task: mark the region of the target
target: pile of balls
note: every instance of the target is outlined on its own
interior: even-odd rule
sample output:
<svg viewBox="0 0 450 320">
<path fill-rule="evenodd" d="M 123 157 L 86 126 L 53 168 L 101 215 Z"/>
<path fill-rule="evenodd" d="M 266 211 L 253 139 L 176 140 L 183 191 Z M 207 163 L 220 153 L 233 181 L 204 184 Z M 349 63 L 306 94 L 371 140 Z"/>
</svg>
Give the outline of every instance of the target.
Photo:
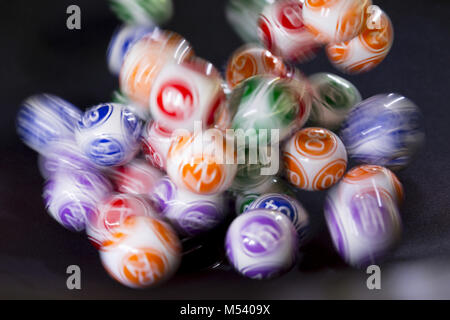
<svg viewBox="0 0 450 320">
<path fill-rule="evenodd" d="M 330 190 L 324 206 L 324 213 L 336 250 L 351 266 L 362 266 L 375 261 L 395 244 L 401 232 L 400 205 L 403 199 L 402 185 L 392 171 L 406 167 L 424 139 L 420 112 L 413 102 L 398 94 L 379 94 L 364 101 L 354 85 L 337 75 L 320 73 L 307 77 L 288 62 L 308 59 L 320 44 L 326 43 L 330 58 L 341 68 L 349 72 L 367 71 L 383 59 L 392 43 L 392 28 L 388 17 L 381 11 L 378 30 L 367 24 L 370 0 L 282 0 L 262 6 L 263 1 L 231 1 L 226 13 L 234 21 L 245 21 L 236 17 L 251 12 L 260 19 L 245 29 L 259 26 L 263 45 L 247 44 L 237 50 L 229 59 L 224 76 L 210 63 L 196 56 L 190 44 L 179 34 L 161 29 L 154 24 L 166 22 L 172 12 L 172 1 L 113 0 L 113 8 L 127 24 L 117 30 L 112 37 L 107 56 L 111 72 L 119 76 L 120 90 L 114 93 L 114 102 L 102 103 L 83 112 L 69 102 L 50 94 L 39 94 L 25 100 L 17 116 L 17 131 L 24 143 L 39 153 L 39 169 L 46 180 L 43 196 L 47 211 L 61 226 L 76 232 L 85 231 L 90 242 L 99 250 L 102 263 L 109 274 L 120 283 L 133 288 L 151 287 L 172 276 L 179 266 L 183 251 L 182 239 L 191 239 L 212 231 L 230 221 L 224 242 L 226 255 L 231 265 L 244 276 L 256 279 L 267 279 L 283 274 L 294 266 L 303 247 L 311 237 L 308 214 L 294 189 L 313 191 Z M 252 142 L 268 132 L 276 132 L 268 138 L 271 155 L 263 158 L 261 150 L 252 160 Z M 347 171 L 348 157 L 362 164 Z M 244 137 L 230 134 L 244 131 Z"/>
</svg>

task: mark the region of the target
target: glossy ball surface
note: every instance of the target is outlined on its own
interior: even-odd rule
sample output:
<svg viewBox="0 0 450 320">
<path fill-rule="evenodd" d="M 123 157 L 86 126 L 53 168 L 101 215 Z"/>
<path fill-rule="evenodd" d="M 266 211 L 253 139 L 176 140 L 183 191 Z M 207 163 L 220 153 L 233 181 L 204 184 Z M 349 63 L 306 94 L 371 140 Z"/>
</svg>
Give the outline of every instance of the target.
<svg viewBox="0 0 450 320">
<path fill-rule="evenodd" d="M 120 19 L 124 22 L 131 25 L 138 25 L 151 26 L 155 24 L 161 24 L 166 22 L 173 16 L 173 5 L 172 0 L 110 0 L 110 5 L 111 9 L 117 16 Z"/>
<path fill-rule="evenodd" d="M 348 41 L 331 44 L 327 46 L 326 50 L 328 58 L 336 68 L 345 73 L 356 74 L 366 72 L 371 70 L 380 64 L 388 54 L 393 44 L 394 38 L 393 26 L 389 17 L 377 7 L 373 6 L 374 8 L 367 13 L 367 22 L 360 34 L 354 38 Z"/>
<path fill-rule="evenodd" d="M 153 203 L 160 216 L 168 220 L 172 226 L 176 229 L 181 236 L 192 237 L 211 230 L 220 224 L 225 217 L 226 213 L 225 199 L 224 194 L 206 195 L 201 195 L 187 191 L 177 187 L 167 176 L 158 182 L 154 189 L 152 196 Z"/>
<path fill-rule="evenodd" d="M 332 189 L 326 200 L 324 209 L 326 221 L 335 247 L 340 256 L 349 264 L 356 267 L 364 267 L 378 262 L 381 257 L 395 244 L 399 237 L 401 232 L 401 219 L 396 202 L 389 193 L 380 188 L 363 187 L 355 193 L 351 193 L 345 198 L 341 197 L 338 192 L 340 185 Z"/>
<path fill-rule="evenodd" d="M 112 278 L 124 285 L 133 288 L 145 288 L 157 285 L 171 277 L 176 271 L 180 263 L 181 255 L 181 245 L 179 240 L 175 233 L 169 225 L 156 219 L 145 216 L 134 216 L 126 219 L 114 232 L 111 240 L 105 241 L 100 249 L 100 254 L 101 262 Z"/>
<path fill-rule="evenodd" d="M 296 260 L 297 240 L 297 235 L 294 227 L 290 220 L 283 214 L 279 212 L 265 209 L 255 209 L 239 216 L 234 220 L 230 226 L 226 235 L 226 241 L 225 246 L 228 259 L 235 269 L 241 274 L 249 278 L 256 279 L 267 279 L 275 277 L 284 273 L 291 269 Z"/>
<path fill-rule="evenodd" d="M 303 8 L 303 20 L 311 32 L 315 35 L 317 40 L 325 43 L 347 41 L 353 38 L 359 34 L 364 26 L 366 13 L 368 8 L 371 4 L 371 0 L 305 0 Z"/>
<path fill-rule="evenodd" d="M 91 216 L 96 215 L 97 205 L 112 192 L 112 186 L 108 180 L 103 176 L 95 171 L 90 171 L 86 170 L 80 171 L 71 170 L 73 171 L 62 170 L 56 172 L 50 179 L 46 181 L 43 192 L 43 197 L 46 208 L 48 212 L 56 221 L 69 230 L 78 232 L 85 229 L 86 220 L 91 218 Z"/>
<path fill-rule="evenodd" d="M 105 241 L 109 241 L 113 239 L 113 235 L 128 217 L 137 216 L 146 216 L 154 218 L 158 217 L 155 211 L 151 206 L 149 202 L 149 199 L 142 196 L 129 194 L 120 194 L 116 193 L 110 195 L 98 204 L 97 209 L 93 215 L 90 215 L 86 221 L 86 233 L 90 241 L 96 248 L 100 248 Z"/>
<path fill-rule="evenodd" d="M 258 24 L 258 31 L 260 40 L 266 48 L 275 54 L 287 60 L 299 62 L 304 62 L 313 58 L 318 50 L 320 46 L 315 37 L 305 25 L 303 19 L 303 5 L 301 1 L 291 0 L 280 0 L 266 6 L 259 19 Z"/>
<path fill-rule="evenodd" d="M 361 96 L 357 88 L 350 82 L 336 75 L 328 73 L 317 73 L 308 78 L 314 92 L 311 112 L 309 120 L 312 125 L 321 127 L 333 130 L 338 128 L 344 120 L 351 108 L 361 101 Z"/>
<path fill-rule="evenodd" d="M 163 127 L 157 122 L 153 121 L 149 121 L 145 127 L 143 131 L 141 148 L 147 162 L 153 166 L 162 170 L 166 170 L 166 167 L 168 151 L 172 142 L 172 132 L 168 130 Z"/>
<path fill-rule="evenodd" d="M 291 184 L 298 188 L 310 191 L 324 190 L 330 187 L 339 181 L 345 172 L 347 164 L 347 153 L 344 145 L 337 135 L 326 129 L 311 127 L 299 131 L 287 141 L 283 149 L 283 159 L 286 175 Z"/>
<path fill-rule="evenodd" d="M 401 169 L 408 165 L 414 155 L 424 142 L 424 133 L 422 123 L 422 116 L 418 107 L 410 100 L 398 94 L 393 93 L 389 94 L 380 94 L 364 100 L 352 109 L 343 124 L 340 135 L 347 149 L 350 158 L 354 159 L 358 162 L 385 166 L 393 170 Z"/>
<path fill-rule="evenodd" d="M 45 153 L 46 149 L 54 142 L 63 139 L 73 139 L 74 135 L 74 131 L 77 123 L 81 118 L 82 112 L 77 108 L 68 102 L 54 95 L 48 94 L 38 94 L 30 97 L 23 102 L 17 115 L 16 124 L 17 132 L 20 138 L 27 146 L 40 153 Z"/>
<path fill-rule="evenodd" d="M 139 148 L 139 140 L 141 132 L 141 124 L 140 119 L 125 106 L 120 104 L 111 103 L 109 104 L 102 104 L 87 110 L 78 124 L 75 136 L 78 146 L 89 159 L 96 165 L 106 167 L 126 164 L 134 157 Z"/>
</svg>

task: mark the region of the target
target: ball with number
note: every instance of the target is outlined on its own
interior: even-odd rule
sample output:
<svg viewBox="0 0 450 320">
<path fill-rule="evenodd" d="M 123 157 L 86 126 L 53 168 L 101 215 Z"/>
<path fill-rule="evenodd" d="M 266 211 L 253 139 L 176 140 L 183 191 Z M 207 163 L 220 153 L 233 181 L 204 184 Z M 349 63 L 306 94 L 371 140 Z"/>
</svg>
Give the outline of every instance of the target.
<svg viewBox="0 0 450 320">
<path fill-rule="evenodd" d="M 141 131 L 141 123 L 139 118 L 124 105 L 113 103 L 101 104 L 86 111 L 81 120 L 78 124 L 75 136 L 79 147 L 90 160 L 96 165 L 106 167 L 126 164 L 134 157 L 139 148 L 139 142 Z"/>
<path fill-rule="evenodd" d="M 305 25 L 303 19 L 303 2 L 296 0 L 280 0 L 266 6 L 259 19 L 258 24 L 258 31 L 260 39 L 266 48 L 275 54 L 282 57 L 287 60 L 299 62 L 304 62 L 313 58 L 321 45 L 315 39 L 315 37 Z"/>
<path fill-rule="evenodd" d="M 281 213 L 276 211 L 265 209 L 254 209 L 235 218 L 227 231 L 225 245 L 227 258 L 237 271 L 244 276 L 253 279 L 269 279 L 280 275 L 290 270 L 296 261 L 297 241 L 297 234 L 295 229 L 288 217 Z"/>
<path fill-rule="evenodd" d="M 346 147 L 350 157 L 358 162 L 385 166 L 393 170 L 401 169 L 407 166 L 410 162 L 423 143 L 425 137 L 422 122 L 422 115 L 419 109 L 412 101 L 401 95 L 393 93 L 388 94 L 380 94 L 364 100 L 352 109 L 343 124 L 340 135 Z"/>
<path fill-rule="evenodd" d="M 316 40 L 326 43 L 332 43 L 350 40 L 359 34 L 364 26 L 365 22 L 365 16 L 368 9 L 371 4 L 371 0 L 305 0 L 303 8 L 303 18 L 304 22 L 309 29 L 315 36 Z"/>
<path fill-rule="evenodd" d="M 145 127 L 143 131 L 141 148 L 147 162 L 153 166 L 162 170 L 166 170 L 166 166 L 167 158 L 168 151 L 172 142 L 172 131 L 167 129 L 162 126 L 157 122 L 153 121 L 149 121 Z"/>
<path fill-rule="evenodd" d="M 283 160 L 286 175 L 291 184 L 298 188 L 310 191 L 324 190 L 327 189 L 339 181 L 345 172 L 347 164 L 347 153 L 344 145 L 337 135 L 327 129 L 321 128 L 311 127 L 300 130 L 287 141 L 283 149 Z"/>
<path fill-rule="evenodd" d="M 380 64 L 387 56 L 393 44 L 394 38 L 394 33 L 391 21 L 387 14 L 374 5 L 367 13 L 367 22 L 360 34 L 354 38 L 348 41 L 331 44 L 326 47 L 327 56 L 334 66 L 341 71 L 350 74 L 356 74 L 366 72 L 371 70 Z"/>
<path fill-rule="evenodd" d="M 133 288 L 145 288 L 157 285 L 171 277 L 177 271 L 181 258 L 181 244 L 176 234 L 169 225 L 156 219 L 145 216 L 133 216 L 128 218 L 119 226 L 115 230 L 112 234 L 112 238 L 104 242 L 100 249 L 100 256 L 102 264 L 112 278 L 124 285 Z"/>
</svg>

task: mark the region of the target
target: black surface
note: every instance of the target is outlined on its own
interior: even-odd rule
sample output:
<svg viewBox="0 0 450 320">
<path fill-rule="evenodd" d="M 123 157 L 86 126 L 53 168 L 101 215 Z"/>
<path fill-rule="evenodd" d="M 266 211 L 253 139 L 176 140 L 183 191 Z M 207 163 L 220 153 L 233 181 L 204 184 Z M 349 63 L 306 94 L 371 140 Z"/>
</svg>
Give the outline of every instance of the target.
<svg viewBox="0 0 450 320">
<path fill-rule="evenodd" d="M 118 81 L 107 70 L 105 52 L 112 32 L 119 23 L 109 10 L 106 1 L 73 0 L 37 1 L 1 1 L 0 33 L 2 41 L 0 78 L 1 88 L 0 146 L 2 151 L 0 161 L 0 298 L 193 298 L 197 299 L 224 298 L 282 298 L 286 299 L 309 298 L 387 298 L 406 297 L 409 290 L 399 291 L 398 286 L 371 293 L 365 287 L 365 272 L 346 269 L 333 252 L 321 215 L 323 193 L 300 193 L 301 201 L 314 218 L 317 236 L 306 250 L 301 265 L 283 278 L 263 282 L 247 280 L 224 268 L 207 271 L 185 270 L 161 287 L 144 291 L 127 289 L 109 278 L 102 268 L 96 252 L 81 234 L 70 233 L 62 228 L 46 214 L 41 198 L 42 182 L 36 163 L 36 154 L 21 143 L 15 134 L 14 119 L 21 101 L 31 94 L 42 92 L 54 93 L 83 108 L 108 100 Z M 450 175 L 449 154 L 450 124 L 449 107 L 450 95 L 449 78 L 450 2 L 446 0 L 423 0 L 399 1 L 375 0 L 377 4 L 389 14 L 394 24 L 396 38 L 393 49 L 381 66 L 366 74 L 347 78 L 355 84 L 365 98 L 378 93 L 395 91 L 407 96 L 420 106 L 424 114 L 427 138 L 425 147 L 411 166 L 398 174 L 407 195 L 403 208 L 404 232 L 400 246 L 387 259 L 385 264 L 390 273 L 399 266 L 424 266 L 422 259 L 427 259 L 435 269 L 426 267 L 420 272 L 409 271 L 411 283 L 419 284 L 425 281 L 429 291 L 419 290 L 418 297 L 450 296 L 450 279 L 445 272 L 450 265 L 433 263 L 434 259 L 450 259 Z M 185 36 L 194 47 L 197 54 L 223 69 L 228 55 L 241 44 L 224 18 L 224 0 L 175 0 L 175 17 L 167 27 Z M 72 264 L 80 265 L 82 272 L 82 291 L 69 291 L 66 287 L 66 267 Z M 82 29 L 74 32 L 66 28 L 66 7 L 71 4 L 80 5 L 82 12 Z M 326 71 L 341 74 L 330 65 L 322 52 L 314 61 L 299 67 L 307 74 Z"/>
</svg>

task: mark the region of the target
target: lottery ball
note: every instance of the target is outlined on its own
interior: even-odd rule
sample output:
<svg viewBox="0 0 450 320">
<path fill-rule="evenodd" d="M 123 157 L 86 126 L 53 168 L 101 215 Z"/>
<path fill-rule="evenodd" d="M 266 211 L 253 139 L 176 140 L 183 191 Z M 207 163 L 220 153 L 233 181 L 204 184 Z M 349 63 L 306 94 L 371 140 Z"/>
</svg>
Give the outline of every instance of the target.
<svg viewBox="0 0 450 320">
<path fill-rule="evenodd" d="M 210 130 L 193 133 L 186 133 L 177 137 L 172 143 L 169 149 L 167 161 L 167 173 L 171 180 L 179 187 L 198 194 L 213 194 L 222 192 L 228 189 L 231 185 L 236 174 L 237 166 L 235 159 L 235 153 L 227 145 L 228 142 L 222 131 L 215 129 L 208 129 Z"/>
<path fill-rule="evenodd" d="M 320 46 L 316 40 L 314 35 L 304 24 L 302 11 L 303 7 L 302 2 L 295 0 L 282 0 L 274 2 L 270 5 L 266 6 L 259 19 L 258 24 L 258 31 L 260 39 L 266 48 L 275 54 L 287 60 L 302 62 L 308 61 L 314 57 Z"/>
<path fill-rule="evenodd" d="M 337 191 L 338 196 L 347 203 L 351 202 L 352 197 L 361 190 L 373 188 L 374 189 L 389 195 L 395 202 L 399 206 L 403 201 L 404 197 L 404 193 L 402 185 L 394 173 L 388 169 L 384 167 L 373 165 L 361 165 L 356 167 L 355 167 L 348 171 L 340 182 Z"/>
<path fill-rule="evenodd" d="M 150 116 L 149 111 L 149 110 L 143 108 L 138 105 L 137 105 L 132 101 L 124 94 L 119 90 L 116 90 L 112 93 L 111 102 L 126 105 L 129 110 L 133 113 L 137 115 L 140 119 L 144 121 L 148 120 Z"/>
<path fill-rule="evenodd" d="M 190 131 L 194 130 L 195 121 L 201 122 L 202 127 L 210 127 L 215 123 L 216 117 L 216 112 L 225 102 L 225 96 L 222 86 L 222 77 L 212 64 L 198 58 L 193 58 L 188 61 L 184 61 L 180 63 L 169 63 L 160 71 L 153 84 L 150 95 L 150 111 L 153 119 L 169 130 L 174 130 L 178 128 L 182 128 Z"/>
<path fill-rule="evenodd" d="M 336 75 L 328 73 L 318 73 L 309 77 L 309 81 L 314 91 L 311 113 L 309 119 L 310 123 L 315 126 L 323 127 L 332 130 L 337 129 L 345 118 L 351 108 L 361 101 L 361 96 L 357 88 L 350 82 Z"/>
<path fill-rule="evenodd" d="M 107 104 L 100 104 L 86 111 L 78 125 L 75 135 L 78 146 L 89 159 L 96 165 L 106 167 L 122 165 L 130 161 L 134 156 L 139 148 L 141 129 L 141 124 L 139 118 L 134 114 L 124 105 L 113 103 Z"/>
<path fill-rule="evenodd" d="M 273 2 L 272 0 L 229 0 L 225 9 L 226 17 L 230 25 L 239 36 L 245 43 L 258 43 L 257 28 L 258 30 L 257 24 L 260 13 L 262 12 L 265 6 Z"/>
<path fill-rule="evenodd" d="M 280 212 L 287 216 L 293 224 L 297 232 L 299 241 L 302 242 L 307 235 L 307 231 L 309 224 L 309 219 L 308 214 L 299 201 L 292 197 L 287 195 L 276 193 L 268 193 L 260 196 L 253 201 L 247 208 L 243 213 L 256 209 L 266 209 Z"/>
<path fill-rule="evenodd" d="M 96 170 L 97 168 L 81 151 L 76 143 L 73 139 L 60 139 L 53 142 L 46 150 L 45 154 L 40 154 L 38 160 L 38 164 L 41 175 L 46 179 L 50 178 L 56 172 L 60 170 Z"/>
<path fill-rule="evenodd" d="M 152 27 L 144 26 L 124 25 L 117 29 L 114 33 L 110 41 L 109 46 L 107 52 L 107 58 L 109 70 L 115 75 L 119 75 L 123 62 L 125 56 L 129 48 L 137 41 L 143 37 L 143 36 L 152 32 L 154 28 Z"/>
<path fill-rule="evenodd" d="M 345 172 L 347 164 L 347 153 L 344 145 L 337 135 L 326 129 L 313 127 L 309 127 L 299 131 L 286 142 L 282 154 L 286 175 L 291 184 L 301 189 L 311 191 L 324 190 L 329 188 L 341 179 Z"/>
<path fill-rule="evenodd" d="M 120 19 L 124 22 L 131 25 L 138 25 L 151 26 L 155 24 L 162 24 L 168 21 L 173 16 L 173 5 L 172 0 L 110 0 L 110 5 L 111 9 L 117 16 Z"/>
<path fill-rule="evenodd" d="M 272 129 L 276 129 L 280 141 L 284 139 L 288 136 L 296 129 L 300 128 L 306 121 L 309 115 L 311 106 L 307 96 L 306 89 L 301 82 L 293 81 L 276 77 L 266 76 L 255 76 L 242 82 L 239 86 L 235 88 L 230 99 L 230 108 L 237 110 L 232 121 L 232 128 L 235 130 L 241 129 L 250 137 L 260 135 L 260 130 L 265 130 L 269 142 L 271 141 Z"/>
<path fill-rule="evenodd" d="M 394 33 L 391 21 L 387 15 L 376 6 L 372 6 L 372 9 L 367 11 L 367 23 L 360 34 L 354 38 L 348 41 L 331 44 L 326 47 L 327 56 L 334 66 L 341 71 L 350 74 L 356 74 L 369 71 L 381 63 L 388 54 L 392 46 L 394 38 Z"/>
<path fill-rule="evenodd" d="M 142 138 L 142 143 L 141 147 L 144 155 L 147 162 L 153 166 L 162 170 L 166 170 L 166 166 L 167 158 L 168 151 L 172 142 L 172 133 L 170 130 L 166 129 L 157 122 L 155 121 L 149 121 L 146 126 L 143 133 Z"/>
<path fill-rule="evenodd" d="M 17 132 L 20 138 L 27 146 L 40 153 L 45 153 L 46 148 L 52 143 L 60 139 L 73 138 L 76 124 L 81 118 L 82 112 L 77 108 L 68 102 L 56 96 L 49 94 L 39 94 L 27 98 L 23 103 L 17 115 L 16 124 Z"/>
<path fill-rule="evenodd" d="M 422 123 L 422 116 L 418 107 L 411 101 L 403 96 L 393 93 L 388 94 L 380 94 L 364 100 L 351 110 L 343 124 L 340 135 L 346 147 L 350 157 L 358 162 L 378 165 L 387 167 L 394 171 L 403 168 L 408 165 L 414 155 L 424 142 L 424 133 Z"/>
<path fill-rule="evenodd" d="M 284 63 L 282 59 L 276 56 L 269 51 L 254 44 L 247 44 L 236 50 L 229 59 L 226 69 L 226 78 L 228 86 L 232 89 L 242 81 L 256 75 L 270 74 L 275 76 L 286 77 L 289 71 L 289 67 Z"/>
<path fill-rule="evenodd" d="M 133 216 L 128 218 L 119 226 L 113 231 L 111 239 L 104 242 L 100 249 L 100 256 L 102 264 L 112 278 L 124 285 L 133 288 L 144 288 L 157 285 L 171 277 L 177 271 L 181 258 L 181 244 L 176 234 L 169 225 L 156 219 L 146 216 Z"/>
<path fill-rule="evenodd" d="M 332 43 L 350 40 L 360 33 L 366 21 L 365 16 L 368 9 L 371 4 L 371 0 L 305 0 L 303 8 L 303 18 L 304 22 L 309 29 L 315 36 L 318 41 L 328 43 Z"/>
<path fill-rule="evenodd" d="M 334 246 L 341 257 L 349 264 L 356 267 L 364 267 L 378 262 L 381 257 L 396 243 L 399 238 L 401 231 L 401 219 L 395 199 L 384 189 L 370 187 L 361 189 L 352 195 L 348 202 L 340 197 L 337 191 L 340 186 L 332 189 L 326 200 L 324 210 L 327 224 Z"/>
<path fill-rule="evenodd" d="M 178 34 L 168 31 L 157 30 L 145 36 L 135 43 L 128 51 L 124 59 L 120 73 L 119 81 L 121 91 L 135 104 L 147 110 L 149 109 L 150 93 L 155 80 L 160 71 L 165 67 L 167 63 L 179 63 L 188 58 L 193 57 L 193 52 L 188 42 Z"/>
<path fill-rule="evenodd" d="M 167 176 L 158 182 L 154 189 L 152 196 L 153 203 L 162 218 L 166 219 L 175 229 L 180 236 L 191 237 L 196 236 L 213 229 L 223 221 L 226 215 L 225 200 L 224 194 L 204 195 L 193 193 L 177 187 Z"/>
<path fill-rule="evenodd" d="M 114 184 L 115 184 L 117 191 L 122 193 L 148 195 L 149 196 L 153 191 L 154 186 L 163 175 L 160 170 L 148 164 L 145 160 L 135 159 L 125 165 L 113 169 L 112 175 Z"/>
<path fill-rule="evenodd" d="M 100 248 L 103 243 L 112 239 L 113 233 L 117 231 L 127 218 L 133 216 L 146 216 L 154 218 L 158 217 L 155 211 L 151 206 L 148 199 L 139 195 L 125 194 L 112 194 L 98 204 L 97 209 L 93 215 L 90 215 L 86 221 L 86 233 L 90 241 L 97 249 Z"/>
<path fill-rule="evenodd" d="M 297 236 L 295 228 L 287 216 L 277 211 L 265 209 L 254 209 L 234 219 L 227 232 L 225 245 L 227 258 L 233 266 L 238 272 L 246 277 L 254 279 L 267 279 L 275 277 L 289 271 L 293 266 L 296 261 L 297 241 Z"/>
<path fill-rule="evenodd" d="M 45 183 L 43 194 L 44 203 L 48 212 L 56 221 L 69 230 L 78 232 L 85 230 L 86 220 L 97 213 L 96 212 L 98 203 L 108 196 L 112 189 L 110 182 L 102 175 L 95 171 L 91 171 L 87 170 L 79 171 L 74 170 L 70 171 L 66 170 L 59 170 Z"/>
</svg>

